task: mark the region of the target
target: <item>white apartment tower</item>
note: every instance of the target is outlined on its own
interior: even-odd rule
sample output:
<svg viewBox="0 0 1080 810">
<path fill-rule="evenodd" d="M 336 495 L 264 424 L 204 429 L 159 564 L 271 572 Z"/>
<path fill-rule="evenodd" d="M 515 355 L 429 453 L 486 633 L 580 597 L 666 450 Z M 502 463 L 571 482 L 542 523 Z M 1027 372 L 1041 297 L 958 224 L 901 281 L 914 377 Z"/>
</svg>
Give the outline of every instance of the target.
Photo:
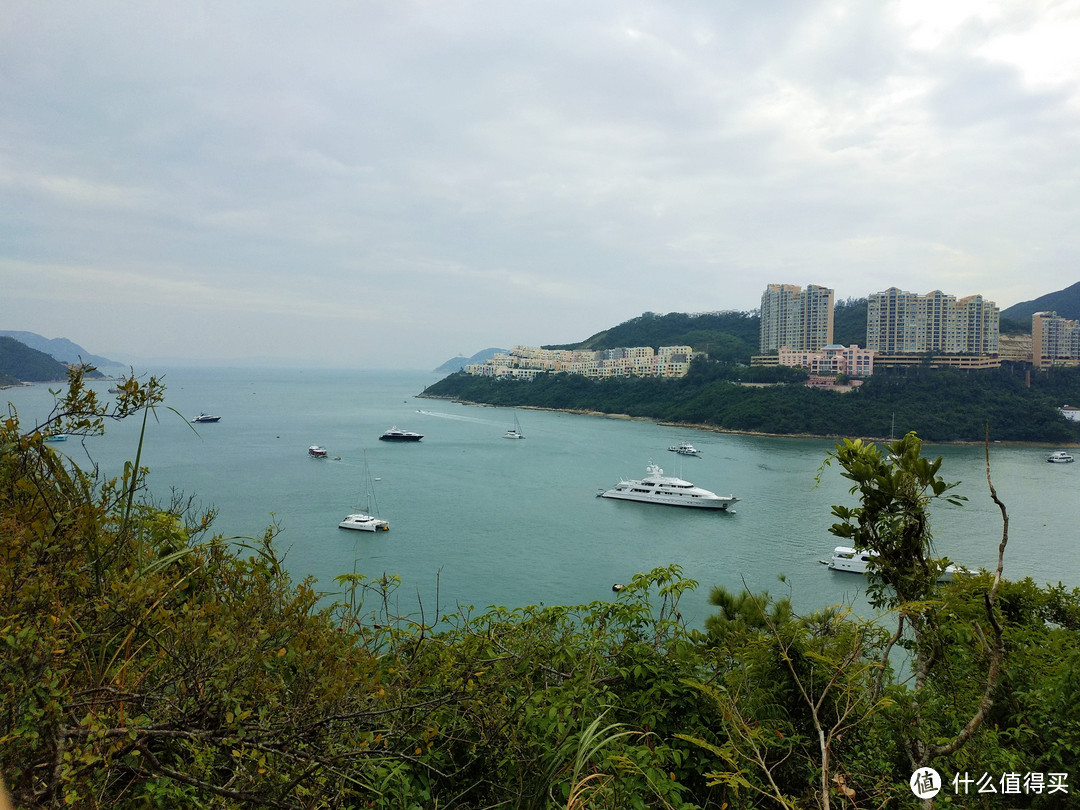
<svg viewBox="0 0 1080 810">
<path fill-rule="evenodd" d="M 783 347 L 798 351 L 817 351 L 833 342 L 833 317 L 834 291 L 819 285 L 808 285 L 805 290 L 796 285 L 782 284 L 769 284 L 761 298 L 760 317 L 760 352 L 765 353 L 776 353 Z"/>
<path fill-rule="evenodd" d="M 984 299 L 980 294 L 958 299 L 936 290 L 923 296 L 893 288 L 868 296 L 867 348 L 885 354 L 923 353 L 989 355 L 997 355 L 999 330 L 999 310 L 995 303 Z"/>
<path fill-rule="evenodd" d="M 994 355 L 998 354 L 1000 318 L 1000 311 L 995 303 L 984 299 L 980 294 L 962 298 L 957 301 L 957 323 L 959 335 L 959 352 L 974 355 Z"/>
</svg>

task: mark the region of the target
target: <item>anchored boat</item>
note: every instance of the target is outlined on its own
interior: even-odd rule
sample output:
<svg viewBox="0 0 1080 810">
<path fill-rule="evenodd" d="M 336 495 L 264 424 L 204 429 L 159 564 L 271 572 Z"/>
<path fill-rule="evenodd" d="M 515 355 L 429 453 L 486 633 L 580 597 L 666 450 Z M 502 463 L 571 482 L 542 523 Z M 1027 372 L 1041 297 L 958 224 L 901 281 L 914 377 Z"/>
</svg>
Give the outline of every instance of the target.
<svg viewBox="0 0 1080 810">
<path fill-rule="evenodd" d="M 612 488 L 598 493 L 599 497 L 703 509 L 726 510 L 740 499 L 732 495 L 722 496 L 677 477 L 663 475 L 664 471 L 651 461 L 647 467 L 647 475 L 641 479 L 622 480 Z"/>
</svg>

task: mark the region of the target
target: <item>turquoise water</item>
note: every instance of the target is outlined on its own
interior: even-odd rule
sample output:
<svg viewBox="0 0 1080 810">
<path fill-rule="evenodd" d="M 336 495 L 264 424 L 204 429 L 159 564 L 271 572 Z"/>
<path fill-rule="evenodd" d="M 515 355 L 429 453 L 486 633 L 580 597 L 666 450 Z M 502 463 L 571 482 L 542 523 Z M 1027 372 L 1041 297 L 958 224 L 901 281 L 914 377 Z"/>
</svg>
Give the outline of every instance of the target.
<svg viewBox="0 0 1080 810">
<path fill-rule="evenodd" d="M 683 616 L 697 623 L 708 613 L 707 596 L 712 585 L 789 595 L 800 612 L 851 600 L 861 606 L 861 577 L 829 571 L 819 563 L 837 542 L 828 531 L 832 503 L 855 504 L 846 482 L 830 467 L 814 482 L 832 441 L 762 438 L 661 426 L 652 422 L 518 409 L 524 441 L 507 441 L 502 435 L 514 423 L 514 411 L 416 397 L 439 376 L 424 373 L 174 369 L 166 372 L 167 406 L 148 427 L 142 462 L 150 468 L 149 489 L 164 503 L 176 489 L 219 511 L 215 530 L 228 536 L 257 536 L 276 523 L 289 570 L 297 577 L 314 576 L 324 591 L 335 591 L 334 576 L 355 570 L 373 577 L 387 572 L 401 577 L 397 608 L 403 614 L 447 612 L 463 605 L 575 604 L 613 598 L 611 586 L 653 567 L 675 563 L 702 585 L 683 602 Z M 1047 464 L 1049 448 L 992 446 L 993 479 L 1012 519 L 1005 576 L 1080 586 L 1080 465 Z M 941 472 L 971 500 L 964 508 L 938 507 L 932 516 L 938 549 L 968 567 L 992 567 L 1001 533 L 999 512 L 988 497 L 982 447 L 932 446 L 927 452 L 946 458 Z M 641 477 L 649 460 L 707 489 L 741 498 L 732 515 L 613 501 L 594 497 L 622 477 Z M 106 436 L 53 445 L 83 463 L 93 458 L 105 474 L 116 475 L 135 453 L 139 424 L 130 420 L 109 426 Z M 344 514 L 366 506 L 365 461 L 374 481 L 377 510 L 392 526 L 387 533 L 349 532 L 336 527 Z M 27 427 L 47 413 L 51 398 L 45 385 L 4 391 Z M 420 443 L 381 443 L 377 437 L 392 425 L 425 434 Z M 680 457 L 666 448 L 688 439 L 702 452 L 701 458 Z M 187 421 L 202 410 L 222 416 L 219 423 L 193 426 Z M 317 461 L 305 452 L 312 443 L 326 446 L 331 458 Z M 105 397 L 109 383 L 94 383 Z"/>
</svg>

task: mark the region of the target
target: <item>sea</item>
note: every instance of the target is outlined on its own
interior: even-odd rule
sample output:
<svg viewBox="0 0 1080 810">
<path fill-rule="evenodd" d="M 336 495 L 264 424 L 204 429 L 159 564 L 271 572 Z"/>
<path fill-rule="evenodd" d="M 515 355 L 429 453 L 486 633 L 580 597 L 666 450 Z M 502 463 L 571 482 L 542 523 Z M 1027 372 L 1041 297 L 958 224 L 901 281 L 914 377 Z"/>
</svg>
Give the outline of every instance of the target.
<svg viewBox="0 0 1080 810">
<path fill-rule="evenodd" d="M 822 562 L 840 542 L 829 532 L 832 504 L 858 505 L 838 467 L 826 465 L 833 440 L 739 435 L 608 416 L 470 405 L 418 396 L 443 375 L 425 372 L 244 368 L 175 368 L 154 371 L 166 384 L 166 403 L 148 418 L 139 464 L 149 468 L 147 487 L 154 500 L 165 505 L 177 494 L 216 511 L 214 530 L 242 545 L 274 526 L 286 567 L 296 580 L 312 577 L 327 602 L 343 597 L 337 575 L 399 576 L 391 607 L 397 614 L 432 624 L 436 617 L 466 609 L 476 613 L 490 606 L 577 605 L 619 598 L 613 587 L 654 568 L 674 564 L 699 585 L 679 606 L 690 626 L 703 626 L 712 586 L 789 597 L 800 614 L 842 603 L 869 617 L 861 575 L 830 571 Z M 991 444 L 990 475 L 1010 518 L 1004 576 L 1080 587 L 1080 464 L 1047 464 L 1050 446 Z M 925 445 L 924 454 L 943 458 L 941 473 L 968 501 L 960 507 L 937 503 L 931 512 L 936 549 L 961 566 L 993 569 L 1002 535 L 1001 513 L 989 496 L 984 446 Z M 650 461 L 702 487 L 741 499 L 730 512 L 710 512 L 597 498 L 597 493 L 624 478 L 641 477 Z M 105 477 L 118 476 L 139 451 L 140 418 L 107 424 L 104 436 L 69 439 L 51 446 L 84 467 L 94 463 Z M 46 418 L 60 384 L 37 384 L 3 391 L 26 430 Z M 338 521 L 355 510 L 374 512 L 391 524 L 388 533 L 344 531 Z M 420 443 L 387 443 L 377 437 L 392 426 L 424 434 Z M 684 440 L 696 445 L 701 457 L 684 457 L 668 450 Z M 525 440 L 503 438 L 517 416 Z M 200 411 L 220 416 L 218 423 L 191 424 Z M 109 380 L 89 384 L 107 401 Z M 328 458 L 311 458 L 308 446 L 325 446 Z"/>
</svg>

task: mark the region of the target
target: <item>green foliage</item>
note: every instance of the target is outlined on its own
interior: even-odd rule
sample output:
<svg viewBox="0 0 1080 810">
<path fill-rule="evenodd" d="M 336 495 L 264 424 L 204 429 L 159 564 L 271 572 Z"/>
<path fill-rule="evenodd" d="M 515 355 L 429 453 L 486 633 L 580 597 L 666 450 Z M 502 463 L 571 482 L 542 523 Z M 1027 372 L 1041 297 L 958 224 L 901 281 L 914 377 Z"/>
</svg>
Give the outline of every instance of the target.
<svg viewBox="0 0 1080 810">
<path fill-rule="evenodd" d="M 928 511 L 931 501 L 940 498 L 954 505 L 961 505 L 965 498 L 946 494 L 958 484 L 946 483 L 938 473 L 943 460 L 939 456 L 934 462 L 922 456 L 922 443 L 915 433 L 909 433 L 901 439 L 887 446 L 888 454 L 884 455 L 876 444 L 847 439 L 837 444 L 825 463 L 837 462 L 843 477 L 855 482 L 850 491 L 859 495 L 860 506 L 833 505 L 832 514 L 841 521 L 830 527 L 831 534 L 848 541 L 857 550 L 875 552 L 869 563 L 868 593 L 873 607 L 892 607 L 929 598 L 949 561 L 935 556 Z"/>
<path fill-rule="evenodd" d="M 774 600 L 769 594 L 735 593 L 714 587 L 709 602 L 721 609 L 706 621 L 712 653 L 728 663 L 714 681 L 699 687 L 719 708 L 727 740 L 718 746 L 695 741 L 717 754 L 726 767 L 710 773 L 711 784 L 725 784 L 737 794 L 766 797 L 781 806 L 794 808 L 812 800 L 827 808 L 834 799 L 858 797 L 881 804 L 897 792 L 888 762 L 896 755 L 891 744 L 872 735 L 878 715 L 891 706 L 891 698 L 882 697 L 872 686 L 889 668 L 878 659 L 886 644 L 885 633 L 873 623 L 857 619 L 847 609 L 831 608 L 805 616 L 796 615 L 788 598 Z"/>
<path fill-rule="evenodd" d="M 1029 315 L 1024 319 L 1014 320 L 1005 316 L 1001 316 L 999 320 L 999 333 L 1002 335 L 1014 336 L 1030 334 L 1032 327 L 1031 316 Z"/>
<path fill-rule="evenodd" d="M 865 346 L 867 342 L 868 299 L 864 298 L 850 298 L 842 301 L 836 301 L 834 305 L 834 327 L 833 342 L 845 346 L 856 345 Z"/>
</svg>

